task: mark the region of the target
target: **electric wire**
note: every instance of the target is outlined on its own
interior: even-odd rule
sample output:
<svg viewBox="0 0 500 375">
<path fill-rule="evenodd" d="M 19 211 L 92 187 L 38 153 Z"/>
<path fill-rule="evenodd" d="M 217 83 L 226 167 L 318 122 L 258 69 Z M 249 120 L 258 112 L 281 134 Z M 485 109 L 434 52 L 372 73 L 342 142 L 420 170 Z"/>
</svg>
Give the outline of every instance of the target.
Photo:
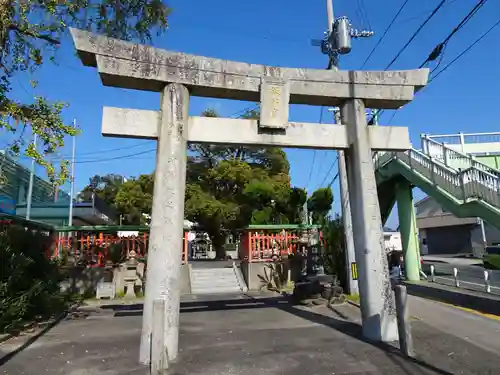
<svg viewBox="0 0 500 375">
<path fill-rule="evenodd" d="M 385 70 L 389 69 L 396 61 L 411 43 L 418 35 L 427 24 L 443 6 L 447 0 L 441 0 L 441 2 L 437 5 L 433 11 L 427 18 L 419 27 L 408 41 L 400 50 L 387 66 Z"/>
<path fill-rule="evenodd" d="M 449 34 L 446 38 L 433 49 L 425 61 L 421 64 L 419 68 L 423 67 L 429 62 L 434 61 L 438 58 L 443 55 L 447 44 L 454 35 L 469 22 L 480 9 L 485 5 L 488 0 L 480 0 L 471 10 Z"/>
<path fill-rule="evenodd" d="M 316 159 L 317 154 L 317 150 L 315 148 L 313 151 L 313 158 L 312 165 L 310 169 L 308 180 L 306 187 L 306 189 L 309 185 L 311 181 Z M 319 123 L 322 124 L 323 123 L 323 119 L 324 107 L 323 105 L 320 110 L 320 112 Z"/>
<path fill-rule="evenodd" d="M 384 31 L 382 35 L 377 42 L 363 63 L 360 69 L 363 69 L 374 53 L 380 45 L 385 38 L 391 28 L 394 24 L 396 20 L 399 16 L 409 1 L 410 0 L 405 0 L 389 24 Z"/>
<path fill-rule="evenodd" d="M 330 167 L 323 180 L 319 185 L 319 187 L 323 186 L 326 181 L 327 181 L 328 177 L 336 164 L 338 163 L 338 154 L 337 157 Z M 329 186 L 331 186 L 330 184 Z"/>
<path fill-rule="evenodd" d="M 444 52 L 450 39 L 462 28 L 466 25 L 488 0 L 482 0 L 474 6 L 471 10 L 440 44 L 435 47 L 429 56 L 420 67 L 421 68 L 427 63 L 434 60 L 440 56 L 440 61 L 432 71 L 431 75 L 438 69 L 442 62 Z M 426 87 L 441 74 L 450 67 L 458 60 L 469 51 L 500 24 L 500 20 L 499 20 L 485 32 L 481 35 L 443 68 L 430 78 L 427 84 L 424 88 Z M 391 124 L 399 110 L 393 112 L 388 124 Z"/>
<path fill-rule="evenodd" d="M 498 26 L 500 25 L 500 18 L 494 25 L 490 27 L 487 31 L 482 34 L 472 43 L 466 48 L 458 55 L 444 67 L 439 71 L 432 77 L 431 78 L 428 83 L 430 83 L 433 81 L 440 75 L 450 67 L 458 60 L 468 52 L 477 44 L 489 34 Z"/>
</svg>

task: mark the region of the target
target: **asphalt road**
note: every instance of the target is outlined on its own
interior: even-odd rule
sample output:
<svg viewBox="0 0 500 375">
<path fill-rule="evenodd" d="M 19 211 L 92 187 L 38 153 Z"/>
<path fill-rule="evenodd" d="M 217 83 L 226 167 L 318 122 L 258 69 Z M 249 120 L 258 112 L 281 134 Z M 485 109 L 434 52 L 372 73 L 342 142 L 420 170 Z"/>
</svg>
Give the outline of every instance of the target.
<svg viewBox="0 0 500 375">
<path fill-rule="evenodd" d="M 458 278 L 461 288 L 479 291 L 485 291 L 485 282 L 484 273 L 485 269 L 480 265 L 461 265 L 437 262 L 429 261 L 424 261 L 422 268 L 429 278 L 430 280 L 430 265 L 433 264 L 435 268 L 435 282 L 447 285 L 455 285 L 453 273 L 453 268 L 457 268 L 458 272 Z M 500 271 L 489 270 L 489 276 L 491 289 L 491 293 L 496 294 L 500 294 Z"/>
</svg>

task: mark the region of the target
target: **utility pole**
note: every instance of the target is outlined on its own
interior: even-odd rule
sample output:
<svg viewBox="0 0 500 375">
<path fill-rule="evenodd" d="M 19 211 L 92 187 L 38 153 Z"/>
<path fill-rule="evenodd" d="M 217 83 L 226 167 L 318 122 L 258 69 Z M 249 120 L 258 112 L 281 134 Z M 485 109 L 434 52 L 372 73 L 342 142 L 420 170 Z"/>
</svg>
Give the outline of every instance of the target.
<svg viewBox="0 0 500 375">
<path fill-rule="evenodd" d="M 352 295 L 359 294 L 359 289 L 357 277 L 357 266 L 355 256 L 355 252 L 352 223 L 351 208 L 349 197 L 349 187 L 347 173 L 345 154 L 343 150 L 338 150 L 339 185 L 340 189 L 342 220 L 345 236 L 345 248 L 346 270 L 346 274 L 348 277 L 348 293 Z M 340 117 L 340 110 L 336 107 L 334 112 L 335 124 L 341 124 Z"/>
<path fill-rule="evenodd" d="M 355 252 L 352 226 L 351 209 L 349 199 L 349 191 L 346 166 L 345 154 L 343 150 L 338 150 L 338 163 L 339 173 L 342 221 L 345 235 L 345 251 L 347 283 L 348 293 L 352 295 L 359 294 L 359 290 L 356 272 L 356 267 Z M 331 37 L 334 31 L 334 17 L 332 0 L 327 0 L 328 33 Z M 329 69 L 338 70 L 338 58 L 333 58 L 330 54 L 330 58 Z M 338 109 L 334 111 L 335 124 L 341 124 L 340 117 L 340 112 Z"/>
<path fill-rule="evenodd" d="M 73 197 L 74 193 L 75 177 L 75 164 L 76 142 L 76 136 L 73 136 L 72 143 L 72 154 L 71 169 L 70 192 L 69 210 L 68 217 L 68 226 L 72 226 L 73 222 Z M 74 119 L 73 122 L 73 126 L 76 130 L 76 119 Z"/>
<path fill-rule="evenodd" d="M 31 215 L 33 188 L 34 180 L 35 168 L 36 162 L 34 156 L 32 159 L 31 165 L 29 182 L 27 199 L 26 218 L 28 220 L 30 220 Z M 37 134 L 34 134 L 33 143 L 34 148 L 36 151 L 37 143 Z"/>
</svg>

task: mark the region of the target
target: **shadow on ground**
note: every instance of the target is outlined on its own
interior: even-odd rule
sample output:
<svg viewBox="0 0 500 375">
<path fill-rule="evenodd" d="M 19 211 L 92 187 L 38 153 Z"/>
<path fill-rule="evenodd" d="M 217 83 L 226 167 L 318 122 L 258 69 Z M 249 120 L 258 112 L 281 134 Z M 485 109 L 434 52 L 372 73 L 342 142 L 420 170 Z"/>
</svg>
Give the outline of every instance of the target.
<svg viewBox="0 0 500 375">
<path fill-rule="evenodd" d="M 441 369 L 416 358 L 408 358 L 402 355 L 397 347 L 386 343 L 375 342 L 365 339 L 362 335 L 362 329 L 360 325 L 354 322 L 347 321 L 348 317 L 340 311 L 333 309 L 339 318 L 332 317 L 317 313 L 309 309 L 305 309 L 292 304 L 288 297 L 281 297 L 259 298 L 231 299 L 187 302 L 182 302 L 180 308 L 181 314 L 199 313 L 206 312 L 240 310 L 275 308 L 313 323 L 322 325 L 335 330 L 341 333 L 373 346 L 385 352 L 388 358 L 399 368 L 405 373 L 409 375 L 433 373 L 433 374 L 452 375 L 452 373 Z M 121 317 L 138 316 L 142 315 L 143 304 L 135 304 L 133 305 L 109 305 L 102 308 L 113 310 L 115 317 Z M 409 364 L 414 365 L 409 368 L 405 369 Z M 420 372 L 418 367 L 426 370 Z"/>
</svg>

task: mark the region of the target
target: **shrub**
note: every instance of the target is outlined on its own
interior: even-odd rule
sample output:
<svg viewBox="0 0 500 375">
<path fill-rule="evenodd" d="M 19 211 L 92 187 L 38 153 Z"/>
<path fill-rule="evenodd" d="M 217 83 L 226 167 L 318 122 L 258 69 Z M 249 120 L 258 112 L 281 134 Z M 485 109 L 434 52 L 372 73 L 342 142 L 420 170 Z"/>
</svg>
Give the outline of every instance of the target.
<svg viewBox="0 0 500 375">
<path fill-rule="evenodd" d="M 60 269 L 57 261 L 50 260 L 46 257 L 45 248 L 51 238 L 41 231 L 27 229 L 21 225 L 14 224 L 0 230 L 0 333 L 18 329 L 31 322 L 47 319 L 63 311 L 68 305 L 70 301 L 70 296 L 60 291 L 60 283 L 64 276 Z"/>
<path fill-rule="evenodd" d="M 325 272 L 328 274 L 335 274 L 337 277 L 341 287 L 345 290 L 347 282 L 345 251 L 345 241 L 344 230 L 340 216 L 336 216 L 335 218 L 327 218 L 322 226 L 323 237 L 322 256 L 322 261 L 325 268 Z"/>
</svg>

